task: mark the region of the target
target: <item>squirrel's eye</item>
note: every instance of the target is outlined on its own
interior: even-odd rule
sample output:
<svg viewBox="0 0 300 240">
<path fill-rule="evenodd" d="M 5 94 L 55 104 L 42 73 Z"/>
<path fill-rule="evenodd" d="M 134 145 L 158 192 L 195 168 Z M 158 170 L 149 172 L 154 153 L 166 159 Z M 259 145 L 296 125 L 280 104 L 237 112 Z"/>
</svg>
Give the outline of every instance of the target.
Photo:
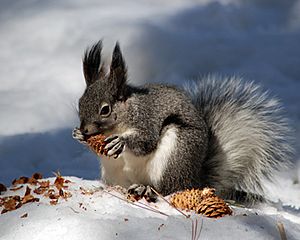
<svg viewBox="0 0 300 240">
<path fill-rule="evenodd" d="M 101 107 L 99 112 L 102 117 L 108 117 L 110 115 L 111 111 L 110 105 L 106 103 L 103 103 Z"/>
</svg>

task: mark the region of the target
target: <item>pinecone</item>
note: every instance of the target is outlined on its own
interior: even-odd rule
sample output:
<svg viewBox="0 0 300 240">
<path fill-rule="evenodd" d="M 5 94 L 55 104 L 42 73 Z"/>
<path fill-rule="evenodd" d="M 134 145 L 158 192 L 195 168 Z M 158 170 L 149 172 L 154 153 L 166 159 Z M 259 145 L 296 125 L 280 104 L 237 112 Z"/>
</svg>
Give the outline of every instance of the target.
<svg viewBox="0 0 300 240">
<path fill-rule="evenodd" d="M 101 155 L 103 155 L 107 156 L 107 152 L 109 152 L 105 149 L 103 148 L 107 145 L 106 144 L 104 141 L 106 137 L 103 135 L 99 134 L 99 135 L 92 136 L 87 139 L 87 142 L 91 149 L 97 153 L 95 154 Z"/>
<path fill-rule="evenodd" d="M 177 193 L 171 197 L 171 204 L 178 208 L 185 210 L 192 210 L 200 214 L 202 214 L 208 217 L 216 218 L 232 214 L 231 210 L 223 200 L 219 198 L 215 195 L 215 190 L 212 188 L 205 188 L 202 190 L 198 189 L 186 190 L 182 192 Z"/>
<path fill-rule="evenodd" d="M 232 214 L 232 210 L 229 207 L 224 201 L 224 200 L 216 196 L 212 196 L 210 197 L 204 198 L 203 200 L 198 206 L 196 210 L 197 213 L 200 213 L 208 217 L 213 218 L 217 218 L 222 217 L 226 215 L 230 215 Z"/>
<path fill-rule="evenodd" d="M 197 207 L 201 202 L 203 197 L 202 196 L 202 191 L 198 189 L 193 189 L 189 190 L 186 190 L 182 192 L 177 193 L 171 197 L 171 205 L 172 203 L 175 207 L 186 210 L 192 210 L 196 211 Z"/>
</svg>

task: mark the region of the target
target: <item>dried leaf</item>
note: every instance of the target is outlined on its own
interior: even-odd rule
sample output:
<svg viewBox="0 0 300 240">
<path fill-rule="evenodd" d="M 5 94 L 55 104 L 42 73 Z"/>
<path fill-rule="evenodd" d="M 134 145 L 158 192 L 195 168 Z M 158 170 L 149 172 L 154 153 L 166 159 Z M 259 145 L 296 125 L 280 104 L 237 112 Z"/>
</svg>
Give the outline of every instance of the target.
<svg viewBox="0 0 300 240">
<path fill-rule="evenodd" d="M 50 181 L 48 180 L 46 181 L 42 181 L 37 183 L 41 186 L 39 187 L 48 188 L 50 187 Z"/>
<path fill-rule="evenodd" d="M 13 185 L 24 184 L 28 182 L 29 178 L 24 176 L 23 176 L 18 179 L 14 179 L 12 182 Z"/>
<path fill-rule="evenodd" d="M 64 191 L 61 189 L 59 189 L 59 194 L 62 198 L 64 195 Z"/>
<path fill-rule="evenodd" d="M 2 210 L 6 210 L 3 212 L 11 211 L 16 209 L 20 207 L 21 207 L 22 203 L 19 202 L 12 197 L 8 197 L 6 201 L 3 203 L 3 207 L 4 209 Z"/>
<path fill-rule="evenodd" d="M 27 218 L 28 217 L 28 213 L 26 213 L 21 216 L 19 217 L 22 218 Z"/>
<path fill-rule="evenodd" d="M 24 196 L 30 195 L 31 191 L 31 190 L 27 185 L 26 190 Z"/>
<path fill-rule="evenodd" d="M 7 189 L 5 185 L 1 183 L 0 184 L 0 195 L 2 191 L 3 192 L 7 191 Z"/>
<path fill-rule="evenodd" d="M 6 202 L 5 201 L 3 205 L 4 209 L 6 209 L 8 211 L 15 210 L 18 202 L 14 199 L 12 198 L 8 199 Z"/>
<path fill-rule="evenodd" d="M 37 185 L 38 181 L 34 178 L 33 177 L 29 178 L 27 183 L 29 184 L 36 185 Z"/>
<path fill-rule="evenodd" d="M 3 214 L 9 211 L 5 209 L 4 208 L 1 212 L 1 214 Z"/>
<path fill-rule="evenodd" d="M 43 178 L 41 173 L 35 173 L 32 175 L 32 179 L 33 178 L 37 180 L 42 179 Z"/>
<path fill-rule="evenodd" d="M 6 213 L 6 212 L 14 210 L 22 206 L 22 203 L 19 201 L 21 200 L 20 196 L 6 196 L 8 197 L 1 198 L 1 206 L 3 207 L 3 211 L 2 209 L 1 214 Z"/>
<path fill-rule="evenodd" d="M 55 187 L 59 190 L 63 188 L 64 184 L 63 186 L 64 182 L 64 178 L 60 176 L 57 176 L 54 183 Z"/>
<path fill-rule="evenodd" d="M 39 200 L 39 198 L 36 198 L 30 194 L 29 195 L 25 195 L 22 200 L 23 205 L 24 204 L 30 202 L 38 202 Z"/>
<path fill-rule="evenodd" d="M 41 186 L 35 189 L 34 190 L 33 192 L 39 195 L 45 193 L 47 190 L 47 188 L 41 187 Z"/>
<path fill-rule="evenodd" d="M 72 197 L 72 196 L 71 192 L 69 192 L 65 191 L 64 194 L 64 198 L 66 199 Z"/>
<path fill-rule="evenodd" d="M 50 205 L 56 205 L 58 203 L 58 199 L 55 199 L 50 201 Z"/>
<path fill-rule="evenodd" d="M 162 228 L 163 226 L 164 228 L 165 224 L 161 224 L 158 228 L 158 230 L 159 232 Z"/>
<path fill-rule="evenodd" d="M 19 186 L 14 188 L 10 188 L 11 191 L 16 191 L 21 189 L 25 186 L 21 185 Z"/>
<path fill-rule="evenodd" d="M 59 191 L 59 196 L 60 196 L 65 199 L 66 199 L 72 196 L 72 194 L 70 192 L 64 191 L 61 189 Z"/>
<path fill-rule="evenodd" d="M 55 192 L 55 190 L 54 189 L 50 189 L 43 195 L 46 197 L 50 197 L 51 194 L 52 196 Z"/>
<path fill-rule="evenodd" d="M 82 187 L 78 188 L 81 190 L 81 194 L 86 195 L 93 195 L 95 192 L 93 190 L 89 190 L 85 189 Z"/>
<path fill-rule="evenodd" d="M 60 195 L 58 194 L 50 194 L 49 197 L 51 199 L 59 199 Z"/>
</svg>

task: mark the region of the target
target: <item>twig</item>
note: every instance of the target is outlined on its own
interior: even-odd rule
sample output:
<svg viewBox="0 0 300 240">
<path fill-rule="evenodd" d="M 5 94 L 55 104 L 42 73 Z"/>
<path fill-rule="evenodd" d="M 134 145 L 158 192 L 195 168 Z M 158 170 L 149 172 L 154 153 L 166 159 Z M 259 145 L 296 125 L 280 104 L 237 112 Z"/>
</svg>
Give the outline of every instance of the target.
<svg viewBox="0 0 300 240">
<path fill-rule="evenodd" d="M 151 186 L 151 190 L 156 194 L 162 199 L 169 204 L 172 208 L 176 209 L 176 210 L 187 218 L 191 217 L 189 216 L 191 215 L 188 215 L 183 212 L 174 206 L 164 197 L 159 193 L 152 187 Z"/>
<path fill-rule="evenodd" d="M 198 219 L 191 219 L 192 223 L 192 240 L 196 240 L 200 239 L 200 237 L 203 225 L 203 219 L 202 219 L 200 228 L 198 231 Z"/>
<path fill-rule="evenodd" d="M 280 234 L 281 240 L 287 240 L 287 238 L 285 230 L 283 223 L 279 222 L 278 221 L 277 226 L 278 230 Z"/>
<path fill-rule="evenodd" d="M 196 240 L 200 239 L 201 231 L 202 233 L 203 223 L 203 218 L 201 218 L 201 226 L 198 233 L 195 238 L 195 240 Z M 198 220 L 197 221 L 198 223 Z"/>
<path fill-rule="evenodd" d="M 138 204 L 137 204 L 126 199 L 124 199 L 118 196 L 107 191 L 104 190 L 102 191 L 110 195 L 119 199 L 120 200 L 124 201 L 133 205 L 141 208 L 144 209 L 157 213 L 158 213 L 165 216 L 170 216 L 168 215 L 167 214 L 160 211 L 152 207 L 145 204 L 140 203 Z"/>
<path fill-rule="evenodd" d="M 73 212 L 78 214 L 80 213 L 71 207 L 69 207 Z"/>
<path fill-rule="evenodd" d="M 196 239 L 195 238 L 195 234 L 194 227 L 195 229 L 194 225 L 194 222 L 192 219 L 192 240 Z"/>
</svg>

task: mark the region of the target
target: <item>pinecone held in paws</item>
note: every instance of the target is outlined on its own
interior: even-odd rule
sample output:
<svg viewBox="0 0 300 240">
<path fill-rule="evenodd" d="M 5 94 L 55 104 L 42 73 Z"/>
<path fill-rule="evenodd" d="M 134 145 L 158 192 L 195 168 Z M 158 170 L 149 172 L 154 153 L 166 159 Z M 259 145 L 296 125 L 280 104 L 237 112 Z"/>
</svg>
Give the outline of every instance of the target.
<svg viewBox="0 0 300 240">
<path fill-rule="evenodd" d="M 106 137 L 104 135 L 98 134 L 100 135 L 95 135 L 90 137 L 87 139 L 87 143 L 93 151 L 95 151 L 97 155 L 103 155 L 107 156 L 107 152 L 109 152 L 105 149 L 104 149 L 106 145 L 105 141 L 104 141 Z"/>
</svg>

